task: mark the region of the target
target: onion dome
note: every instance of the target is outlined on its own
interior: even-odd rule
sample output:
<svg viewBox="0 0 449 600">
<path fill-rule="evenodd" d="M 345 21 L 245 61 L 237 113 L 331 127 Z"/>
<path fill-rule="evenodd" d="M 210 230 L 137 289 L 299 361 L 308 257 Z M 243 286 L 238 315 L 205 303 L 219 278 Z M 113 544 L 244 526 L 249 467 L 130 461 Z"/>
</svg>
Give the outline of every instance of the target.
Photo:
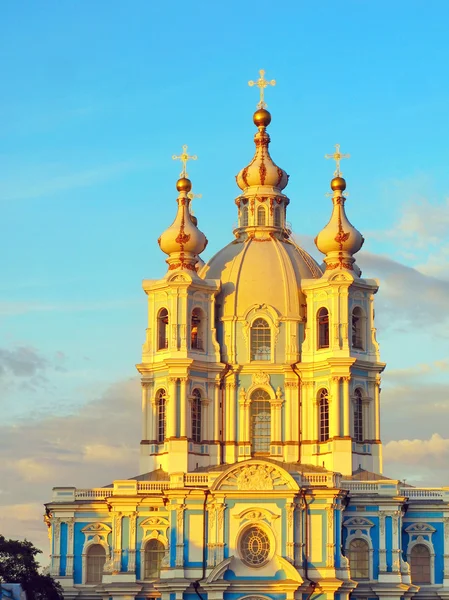
<svg viewBox="0 0 449 600">
<path fill-rule="evenodd" d="M 275 164 L 270 155 L 268 147 L 270 142 L 270 135 L 265 131 L 271 120 L 271 114 L 264 108 L 260 108 L 253 114 L 253 120 L 258 129 L 254 137 L 254 141 L 256 146 L 256 151 L 253 159 L 249 165 L 240 171 L 236 177 L 237 185 L 243 190 L 253 186 L 267 186 L 281 190 L 285 188 L 288 182 L 288 176 L 286 172 Z"/>
<path fill-rule="evenodd" d="M 191 200 L 188 195 L 191 190 L 191 181 L 185 177 L 181 177 L 177 182 L 176 186 L 179 193 L 177 200 L 178 206 L 177 214 L 172 224 L 160 237 L 158 241 L 162 251 L 168 255 L 166 261 L 169 266 L 169 271 L 178 269 L 196 272 L 197 268 L 198 256 L 205 248 L 207 244 L 207 240 L 205 236 L 196 226 L 190 214 L 190 204 Z"/>
<path fill-rule="evenodd" d="M 346 182 L 339 170 L 337 176 L 333 178 L 331 182 L 333 209 L 331 217 L 327 225 L 318 235 L 315 239 L 315 243 L 319 251 L 326 255 L 324 259 L 327 272 L 337 269 L 343 269 L 355 272 L 356 276 L 361 276 L 361 270 L 354 264 L 356 259 L 352 256 L 359 251 L 363 245 L 364 239 L 362 235 L 349 221 L 346 215 L 344 206 L 346 198 L 342 195 L 346 187 Z"/>
</svg>

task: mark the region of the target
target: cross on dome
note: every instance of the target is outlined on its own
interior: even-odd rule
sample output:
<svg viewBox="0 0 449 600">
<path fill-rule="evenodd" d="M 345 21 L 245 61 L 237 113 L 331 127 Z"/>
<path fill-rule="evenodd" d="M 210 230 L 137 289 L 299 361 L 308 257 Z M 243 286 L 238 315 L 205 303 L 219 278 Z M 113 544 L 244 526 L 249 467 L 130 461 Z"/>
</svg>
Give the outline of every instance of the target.
<svg viewBox="0 0 449 600">
<path fill-rule="evenodd" d="M 336 163 L 336 169 L 334 173 L 335 178 L 336 177 L 341 177 L 342 173 L 340 169 L 340 160 L 343 159 L 350 158 L 350 154 L 342 154 L 340 151 L 340 144 L 335 144 L 336 151 L 332 154 L 326 154 L 325 157 L 327 159 L 334 159 Z"/>
<path fill-rule="evenodd" d="M 265 77 L 265 71 L 260 69 L 259 73 L 260 77 L 257 81 L 250 80 L 247 84 L 251 87 L 255 86 L 259 87 L 260 95 L 260 100 L 257 106 L 260 110 L 261 109 L 268 107 L 264 100 L 264 91 L 266 87 L 270 85 L 275 87 L 276 83 L 274 79 L 270 81 L 265 80 L 264 75 Z"/>
<path fill-rule="evenodd" d="M 186 169 L 187 161 L 190 160 L 197 160 L 197 155 L 188 155 L 187 151 L 188 147 L 187 145 L 183 145 L 182 148 L 183 152 L 178 156 L 173 154 L 172 159 L 175 160 L 180 160 L 183 164 L 183 168 L 180 174 L 181 179 L 182 178 L 188 178 L 187 170 Z"/>
</svg>

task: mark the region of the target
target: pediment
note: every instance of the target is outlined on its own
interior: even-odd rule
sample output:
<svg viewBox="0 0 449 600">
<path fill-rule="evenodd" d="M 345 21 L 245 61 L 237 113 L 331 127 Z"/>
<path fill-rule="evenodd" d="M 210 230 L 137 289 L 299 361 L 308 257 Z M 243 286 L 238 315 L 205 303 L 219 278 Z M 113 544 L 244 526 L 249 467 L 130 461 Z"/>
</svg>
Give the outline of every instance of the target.
<svg viewBox="0 0 449 600">
<path fill-rule="evenodd" d="M 246 509 L 240 513 L 234 515 L 234 518 L 244 521 L 245 520 L 253 522 L 263 520 L 270 522 L 278 519 L 280 515 L 276 514 L 271 511 L 264 508 L 256 507 L 258 508 L 252 508 Z"/>
<path fill-rule="evenodd" d="M 88 525 L 81 530 L 83 534 L 92 535 L 101 535 L 108 534 L 112 531 L 111 527 L 107 525 L 104 523 L 96 522 L 98 523 L 93 523 Z"/>
<path fill-rule="evenodd" d="M 153 516 L 144 520 L 140 525 L 144 530 L 152 530 L 156 529 L 161 530 L 166 530 L 169 526 L 169 522 L 167 518 L 159 516 Z"/>
<path fill-rule="evenodd" d="M 437 530 L 436 529 L 430 525 L 426 523 L 417 522 L 410 525 L 406 528 L 405 529 L 406 532 L 410 534 L 429 534 L 433 533 Z"/>
<path fill-rule="evenodd" d="M 291 475 L 283 469 L 273 464 L 264 461 L 252 460 L 232 466 L 229 470 L 225 471 L 214 483 L 213 490 L 266 492 L 273 491 L 289 490 L 298 491 L 299 487 Z"/>
<path fill-rule="evenodd" d="M 368 529 L 374 526 L 374 524 L 371 520 L 361 517 L 353 517 L 346 520 L 343 524 L 346 528 L 357 529 Z"/>
</svg>

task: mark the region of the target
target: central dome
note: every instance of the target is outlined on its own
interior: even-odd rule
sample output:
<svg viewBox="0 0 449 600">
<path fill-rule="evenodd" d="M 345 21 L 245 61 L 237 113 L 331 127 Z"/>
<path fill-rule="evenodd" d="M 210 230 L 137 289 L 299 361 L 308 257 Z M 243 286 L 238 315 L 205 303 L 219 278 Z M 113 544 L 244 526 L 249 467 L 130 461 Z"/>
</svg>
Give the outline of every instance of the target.
<svg viewBox="0 0 449 600">
<path fill-rule="evenodd" d="M 221 280 L 222 290 L 216 300 L 221 306 L 220 313 L 222 317 L 230 316 L 241 317 L 254 304 L 265 304 L 274 308 L 281 316 L 296 318 L 304 313 L 302 305 L 306 303 L 301 288 L 301 281 L 305 279 L 320 278 L 323 273 L 314 259 L 306 252 L 290 240 L 281 240 L 274 236 L 240 239 L 238 238 L 219 251 L 199 272 L 200 277 Z"/>
</svg>

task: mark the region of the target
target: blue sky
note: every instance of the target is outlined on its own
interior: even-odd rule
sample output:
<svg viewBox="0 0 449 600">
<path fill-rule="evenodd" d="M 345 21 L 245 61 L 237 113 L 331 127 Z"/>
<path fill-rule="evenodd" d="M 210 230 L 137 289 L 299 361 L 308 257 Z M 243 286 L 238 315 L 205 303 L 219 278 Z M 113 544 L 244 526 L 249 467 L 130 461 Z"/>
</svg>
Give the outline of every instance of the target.
<svg viewBox="0 0 449 600">
<path fill-rule="evenodd" d="M 380 278 L 377 314 L 382 357 L 389 365 L 384 381 L 384 439 L 394 451 L 386 452 L 386 472 L 434 485 L 447 472 L 449 400 L 448 279 L 449 237 L 449 44 L 447 40 L 449 5 L 446 0 L 418 1 L 264 2 L 194 2 L 44 1 L 24 3 L 7 0 L 2 3 L 0 25 L 0 204 L 2 221 L 0 299 L 0 402 L 4 426 L 2 452 L 18 451 L 0 497 L 6 515 L 17 515 L 20 490 L 31 482 L 36 491 L 21 519 L 7 518 L 10 535 L 28 535 L 40 543 L 42 526 L 33 522 L 51 488 L 69 474 L 74 485 L 95 485 L 95 475 L 104 464 L 94 456 L 115 456 L 109 427 L 98 422 L 91 440 L 73 441 L 73 471 L 58 467 L 61 456 L 47 448 L 50 439 L 64 453 L 70 451 L 51 437 L 57 429 L 81 422 L 94 409 L 107 411 L 108 398 L 117 398 L 116 409 L 133 413 L 128 430 L 116 434 L 131 452 L 120 476 L 134 475 L 139 405 L 134 366 L 139 360 L 146 324 L 146 308 L 141 279 L 162 277 L 166 266 L 156 240 L 175 216 L 175 183 L 181 167 L 170 159 L 185 144 L 200 158 L 188 168 L 196 192 L 204 196 L 193 204 L 201 228 L 209 239 L 205 260 L 230 241 L 236 217 L 234 176 L 253 157 L 253 115 L 258 93 L 246 85 L 263 68 L 278 84 L 266 94 L 273 120 L 270 127 L 272 158 L 290 174 L 288 218 L 300 242 L 318 258 L 312 240 L 330 216 L 329 183 L 334 166 L 323 158 L 338 141 L 351 158 L 341 164 L 348 186 L 347 214 L 367 240 L 358 260 L 366 275 Z M 31 423 L 38 438 L 27 443 Z M 40 451 L 40 469 L 33 461 Z"/>
</svg>

